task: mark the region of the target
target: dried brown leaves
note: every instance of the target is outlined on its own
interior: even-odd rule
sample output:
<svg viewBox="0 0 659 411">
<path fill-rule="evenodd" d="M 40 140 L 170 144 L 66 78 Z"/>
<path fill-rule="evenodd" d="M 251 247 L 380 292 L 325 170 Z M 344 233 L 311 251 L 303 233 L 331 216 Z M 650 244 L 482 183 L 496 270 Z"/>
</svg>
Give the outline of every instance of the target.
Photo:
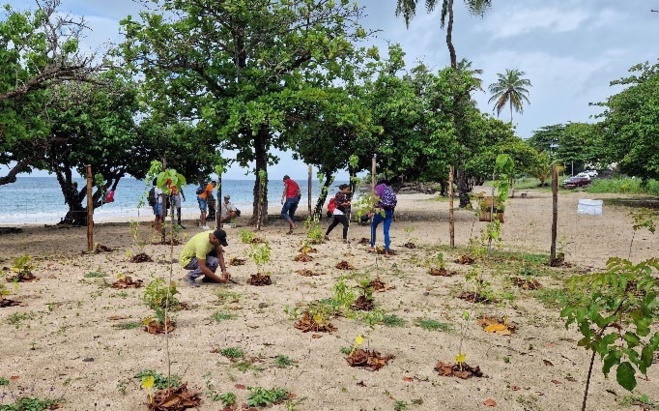
<svg viewBox="0 0 659 411">
<path fill-rule="evenodd" d="M 150 256 L 145 253 L 141 253 L 134 255 L 130 260 L 130 262 L 137 263 L 149 262 L 153 262 L 153 260 Z"/>
<path fill-rule="evenodd" d="M 303 252 L 299 254 L 294 258 L 294 261 L 299 262 L 308 262 L 313 260 L 313 257 L 312 257 L 307 254 Z"/>
<path fill-rule="evenodd" d="M 269 275 L 263 275 L 259 273 L 250 276 L 250 277 L 247 281 L 248 284 L 256 286 L 262 286 L 271 285 L 272 283 L 271 279 Z"/>
<path fill-rule="evenodd" d="M 17 301 L 9 299 L 0 298 L 0 308 L 15 306 L 21 305 L 19 301 Z"/>
<path fill-rule="evenodd" d="M 246 260 L 240 258 L 234 257 L 229 260 L 229 265 L 232 266 L 237 266 L 244 265 L 246 262 Z"/>
<path fill-rule="evenodd" d="M 350 366 L 357 367 L 363 367 L 371 371 L 376 371 L 383 367 L 391 360 L 395 358 L 395 356 L 391 355 L 382 356 L 379 352 L 362 349 L 355 349 L 346 359 L 346 360 Z"/>
<path fill-rule="evenodd" d="M 6 280 L 8 282 L 28 282 L 33 281 L 38 279 L 32 272 L 28 271 L 23 271 L 25 272 L 20 272 L 13 276 L 7 277 Z"/>
<path fill-rule="evenodd" d="M 477 321 L 485 332 L 497 334 L 502 335 L 510 335 L 517 330 L 517 324 L 505 318 L 484 317 Z"/>
<path fill-rule="evenodd" d="M 133 280 L 131 276 L 125 276 L 112 283 L 112 287 L 115 288 L 119 289 L 134 288 L 138 288 L 142 287 L 143 283 L 143 280 L 139 279 Z"/>
<path fill-rule="evenodd" d="M 144 330 L 151 334 L 165 334 L 165 325 L 160 321 L 156 319 L 150 319 L 145 325 Z M 167 333 L 171 333 L 175 328 L 175 323 L 168 316 L 166 321 L 167 325 Z"/>
<path fill-rule="evenodd" d="M 537 280 L 533 279 L 529 279 L 518 277 L 513 277 L 511 280 L 514 285 L 522 289 L 527 290 L 536 290 L 542 288 L 542 286 Z"/>
<path fill-rule="evenodd" d="M 310 311 L 305 311 L 303 314 L 301 319 L 294 324 L 294 327 L 304 332 L 330 332 L 338 330 L 335 326 L 328 321 L 327 322 L 323 321 L 318 322 L 309 312 Z"/>
<path fill-rule="evenodd" d="M 461 364 L 455 364 L 445 363 L 441 361 L 438 361 L 434 369 L 438 372 L 440 376 L 454 376 L 463 379 L 467 379 L 473 377 L 483 377 L 483 374 L 478 366 L 472 367 L 465 363 Z"/>
<path fill-rule="evenodd" d="M 310 277 L 323 275 L 326 274 L 321 272 L 319 273 L 315 272 L 308 269 L 301 269 L 296 271 L 296 273 L 306 277 Z"/>
<path fill-rule="evenodd" d="M 429 274 L 432 276 L 450 277 L 458 274 L 457 272 L 453 271 L 449 271 L 444 268 L 434 268 L 434 267 L 429 269 Z"/>
<path fill-rule="evenodd" d="M 340 261 L 336 266 L 337 269 L 342 270 L 354 270 L 355 268 L 353 265 L 346 261 Z"/>
<path fill-rule="evenodd" d="M 190 408 L 196 408 L 200 405 L 201 401 L 200 395 L 202 390 L 198 389 L 187 389 L 187 383 L 185 383 L 180 386 L 162 390 L 156 391 L 151 401 L 148 402 L 148 409 L 151 411 L 183 411 Z"/>
<path fill-rule="evenodd" d="M 113 250 L 113 249 L 107 246 L 100 244 L 96 244 L 95 248 L 94 249 L 94 253 L 98 254 L 102 252 L 112 252 Z"/>
<path fill-rule="evenodd" d="M 365 296 L 362 295 L 357 298 L 351 306 L 351 310 L 352 309 L 356 311 L 372 311 L 374 308 L 374 302 L 372 298 L 370 299 Z"/>
<path fill-rule="evenodd" d="M 416 249 L 417 247 L 414 243 L 410 242 L 408 242 L 403 244 L 403 247 L 410 249 Z"/>
<path fill-rule="evenodd" d="M 455 260 L 455 262 L 460 264 L 467 265 L 473 264 L 475 261 L 475 259 L 474 258 L 466 254 L 459 257 L 459 258 Z"/>
<path fill-rule="evenodd" d="M 491 303 L 492 301 L 476 292 L 464 292 L 457 296 L 459 298 L 465 301 L 473 303 Z"/>
<path fill-rule="evenodd" d="M 377 292 L 384 292 L 390 290 L 395 289 L 395 286 L 393 286 L 387 285 L 378 277 L 370 282 L 370 286 Z"/>
</svg>

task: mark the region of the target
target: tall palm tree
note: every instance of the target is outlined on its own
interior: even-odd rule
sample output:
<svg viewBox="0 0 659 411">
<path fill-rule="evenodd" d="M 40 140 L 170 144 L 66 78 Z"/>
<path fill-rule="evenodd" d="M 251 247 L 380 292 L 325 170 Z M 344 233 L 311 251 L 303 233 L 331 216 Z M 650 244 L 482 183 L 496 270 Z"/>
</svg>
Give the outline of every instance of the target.
<svg viewBox="0 0 659 411">
<path fill-rule="evenodd" d="M 446 41 L 450 56 L 451 67 L 455 69 L 458 67 L 458 63 L 456 54 L 452 39 L 454 16 L 453 6 L 454 0 L 441 0 L 440 28 L 446 28 Z M 397 0 L 396 17 L 402 14 L 408 27 L 411 20 L 415 15 L 417 4 L 419 0 Z M 479 16 L 483 15 L 491 5 L 491 0 L 464 0 L 471 14 Z M 427 13 L 433 12 L 440 0 L 425 0 Z"/>
<path fill-rule="evenodd" d="M 528 98 L 529 92 L 527 88 L 532 86 L 530 80 L 523 78 L 525 72 L 515 69 L 506 69 L 505 74 L 497 73 L 498 80 L 489 86 L 489 90 L 492 95 L 488 102 L 495 101 L 494 108 L 498 117 L 504 107 L 508 104 L 510 108 L 510 121 L 512 124 L 513 116 L 513 109 L 519 113 L 523 113 L 523 103 L 531 104 Z"/>
</svg>

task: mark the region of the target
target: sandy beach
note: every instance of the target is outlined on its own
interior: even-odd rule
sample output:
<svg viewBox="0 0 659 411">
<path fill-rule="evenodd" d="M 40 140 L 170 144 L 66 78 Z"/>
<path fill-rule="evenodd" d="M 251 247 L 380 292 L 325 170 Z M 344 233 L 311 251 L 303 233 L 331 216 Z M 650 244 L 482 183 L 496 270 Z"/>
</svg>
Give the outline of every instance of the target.
<svg viewBox="0 0 659 411">
<path fill-rule="evenodd" d="M 10 381 L 0 388 L 2 405 L 21 395 L 64 399 L 63 410 L 146 410 L 147 395 L 134 375 L 147 368 L 167 375 L 166 342 L 163 336 L 145 333 L 141 326 L 126 330 L 121 324 L 138 323 L 153 313 L 141 300 L 144 288 L 119 290 L 107 286 L 125 274 L 148 283 L 154 278 L 174 278 L 179 292 L 177 298 L 189 307 L 175 313 L 176 328 L 169 337 L 171 372 L 202 391 L 200 411 L 223 409 L 212 393 L 234 392 L 242 404 L 250 392 L 246 387 L 284 387 L 295 396 L 286 403 L 273 406 L 271 410 L 393 410 L 396 404 L 405 403 L 408 410 L 468 410 L 493 408 L 483 404 L 491 399 L 499 410 L 580 410 L 590 354 L 575 344 L 581 335 L 573 328 L 566 330 L 556 308 L 543 304 L 534 291 L 516 289 L 508 279 L 528 267 L 512 264 L 466 266 L 453 262 L 485 226 L 471 210 L 456 210 L 456 251 L 443 248 L 449 244 L 448 202 L 427 194 L 401 194 L 391 232 L 395 255 L 389 258 L 367 252 L 359 240 L 369 237 L 369 226 L 351 225 L 348 245 L 340 241 L 340 225 L 331 234 L 331 241 L 318 245 L 311 262 L 293 261 L 307 236 L 301 223 L 293 235 L 285 235 L 287 227 L 277 215 L 280 207 L 271 207 L 272 222 L 256 235 L 270 242 L 273 260 L 264 267 L 274 284 L 257 288 L 245 282 L 258 268 L 247 256 L 251 245 L 240 243 L 240 230 L 250 229 L 245 211 L 235 227 L 228 227 L 226 258 L 246 258 L 246 265 L 228 267 L 237 284 L 204 284 L 194 289 L 179 281 L 186 271 L 170 259 L 178 257 L 182 246 L 159 245 L 145 215 L 136 232 L 127 223 L 109 222 L 95 224 L 94 241 L 113 251 L 86 255 L 86 227 L 22 226 L 22 233 L 0 235 L 0 266 L 10 268 L 14 257 L 30 254 L 38 281 L 7 285 L 11 299 L 21 302 L 18 306 L 0 308 L 0 377 Z M 563 277 L 604 268 L 610 256 L 629 257 L 633 223 L 629 208 L 605 204 L 602 216 L 576 215 L 579 198 L 594 198 L 586 193 L 560 191 L 558 244 L 571 268 L 539 268 L 535 277 L 546 289 L 561 288 Z M 401 318 L 404 323 L 397 327 L 369 324 L 361 315 L 331 319 L 337 330 L 330 333 L 303 333 L 294 327 L 300 308 L 314 300 L 330 298 L 341 275 L 349 286 L 356 287 L 361 279 L 379 277 L 390 289 L 375 294 L 376 310 Z M 551 192 L 528 191 L 526 198 L 509 199 L 502 231 L 501 249 L 526 254 L 549 254 L 551 234 Z M 612 378 L 604 379 L 599 361 L 595 365 L 588 410 L 637 410 L 621 403 L 626 393 Z M 396 357 L 375 373 L 349 366 L 340 348 L 351 347 L 359 334 L 365 336 L 364 346 Z M 471 286 L 464 277 L 473 269 L 479 269 L 498 293 L 514 295 L 495 304 L 473 304 L 456 297 Z M 441 376 L 433 368 L 438 361 L 451 362 L 461 349 L 470 365 L 480 367 L 486 377 L 465 380 Z M 630 259 L 637 261 L 659 256 L 659 235 L 640 229 L 635 235 Z M 514 334 L 505 336 L 485 333 L 476 320 L 486 315 L 504 317 L 517 324 Z M 659 366 L 654 365 L 635 391 L 658 401 Z M 448 268 L 459 274 L 449 278 L 429 276 L 427 262 L 442 250 Z M 244 353 L 242 368 L 216 351 L 238 346 Z M 189 219 L 181 233 L 182 241 L 201 230 Z M 430 331 L 419 326 L 421 320 L 434 320 L 446 326 Z M 128 258 L 143 251 L 153 262 L 131 263 Z M 276 356 L 287 356 L 294 364 L 283 368 L 274 365 Z M 345 272 L 334 267 L 343 260 L 356 268 Z M 320 275 L 306 278 L 295 272 L 304 268 Z M 306 218 L 307 205 L 302 203 L 298 215 Z M 414 250 L 403 247 L 404 243 L 415 243 Z M 378 231 L 378 244 L 382 244 L 382 227 Z M 92 279 L 90 272 L 108 275 Z M 600 199 L 616 196 L 596 195 Z"/>
</svg>

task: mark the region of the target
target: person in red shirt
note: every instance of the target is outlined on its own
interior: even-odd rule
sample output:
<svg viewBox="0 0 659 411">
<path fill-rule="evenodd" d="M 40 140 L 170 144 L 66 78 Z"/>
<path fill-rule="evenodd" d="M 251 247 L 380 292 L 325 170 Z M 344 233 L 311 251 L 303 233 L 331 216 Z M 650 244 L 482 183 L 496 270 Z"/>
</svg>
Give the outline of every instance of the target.
<svg viewBox="0 0 659 411">
<path fill-rule="evenodd" d="M 294 214 L 301 198 L 300 186 L 286 174 L 283 178 L 284 188 L 282 195 L 281 203 L 283 206 L 281 213 L 282 217 L 289 223 L 289 230 L 287 234 L 292 234 L 296 225 L 294 222 Z"/>
</svg>

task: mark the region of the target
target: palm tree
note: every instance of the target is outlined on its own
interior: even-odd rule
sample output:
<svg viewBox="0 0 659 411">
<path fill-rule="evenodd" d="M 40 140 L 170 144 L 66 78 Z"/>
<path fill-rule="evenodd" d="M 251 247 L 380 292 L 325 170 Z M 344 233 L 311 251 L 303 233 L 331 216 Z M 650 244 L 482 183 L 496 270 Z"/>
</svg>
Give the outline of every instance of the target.
<svg viewBox="0 0 659 411">
<path fill-rule="evenodd" d="M 453 4 L 454 0 L 441 0 L 441 5 L 440 24 L 441 28 L 446 27 L 446 41 L 450 56 L 451 67 L 455 69 L 459 66 L 454 46 L 452 42 L 452 36 L 454 17 Z M 397 0 L 396 17 L 402 14 L 408 27 L 411 20 L 415 15 L 418 0 Z M 464 0 L 471 14 L 479 16 L 483 15 L 491 5 L 491 0 Z M 427 13 L 432 13 L 440 0 L 425 0 Z"/>
<path fill-rule="evenodd" d="M 489 90 L 492 95 L 488 102 L 495 101 L 494 108 L 498 116 L 507 103 L 510 108 L 510 121 L 512 124 L 513 116 L 513 107 L 518 113 L 523 113 L 523 103 L 531 104 L 528 98 L 529 91 L 526 87 L 532 86 L 530 80 L 523 78 L 525 72 L 515 69 L 506 69 L 505 75 L 497 72 L 498 80 L 489 86 Z"/>
</svg>

